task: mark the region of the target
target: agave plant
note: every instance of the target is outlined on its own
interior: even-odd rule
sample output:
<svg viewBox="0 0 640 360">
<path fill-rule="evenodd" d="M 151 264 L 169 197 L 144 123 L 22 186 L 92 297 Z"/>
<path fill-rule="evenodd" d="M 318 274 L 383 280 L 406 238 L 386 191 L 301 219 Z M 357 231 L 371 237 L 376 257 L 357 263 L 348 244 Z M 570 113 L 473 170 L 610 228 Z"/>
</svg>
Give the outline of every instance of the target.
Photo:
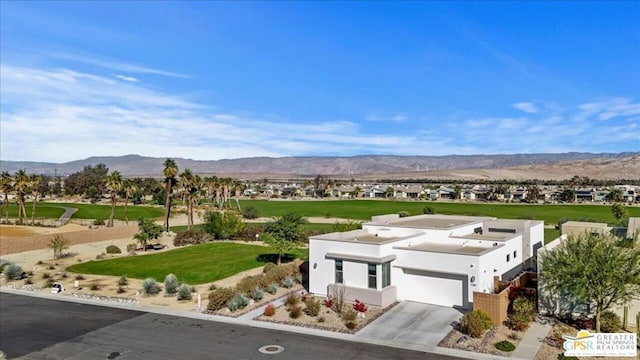
<svg viewBox="0 0 640 360">
<path fill-rule="evenodd" d="M 157 283 L 155 279 L 151 278 L 148 278 L 143 281 L 142 287 L 144 294 L 149 295 L 154 295 L 159 293 L 160 292 L 160 288 Z"/>
<path fill-rule="evenodd" d="M 16 264 L 9 264 L 4 267 L 4 269 L 3 274 L 6 280 L 19 280 L 24 272 L 20 266 Z"/>
<path fill-rule="evenodd" d="M 183 283 L 178 287 L 177 292 L 177 299 L 180 300 L 190 300 L 192 295 L 191 296 L 192 291 L 191 287 L 187 284 Z"/>
<path fill-rule="evenodd" d="M 167 295 L 172 295 L 176 293 L 178 289 L 178 282 L 177 277 L 173 274 L 168 274 L 165 278 L 164 280 L 165 292 Z"/>
</svg>

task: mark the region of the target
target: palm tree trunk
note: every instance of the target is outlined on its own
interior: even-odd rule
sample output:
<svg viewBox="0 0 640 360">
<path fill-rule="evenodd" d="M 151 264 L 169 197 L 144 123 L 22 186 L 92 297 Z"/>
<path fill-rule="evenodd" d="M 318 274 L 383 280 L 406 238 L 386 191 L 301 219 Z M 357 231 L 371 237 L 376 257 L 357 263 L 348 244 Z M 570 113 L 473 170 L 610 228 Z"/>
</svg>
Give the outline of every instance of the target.
<svg viewBox="0 0 640 360">
<path fill-rule="evenodd" d="M 115 213 L 116 200 L 115 196 L 112 196 L 111 203 L 112 201 L 112 206 L 110 215 L 108 223 L 107 222 L 107 227 L 113 227 L 114 224 L 113 221 Z"/>
<path fill-rule="evenodd" d="M 26 217 L 26 215 L 24 207 L 24 197 L 21 193 L 18 197 L 19 213 L 19 224 L 23 225 L 24 220 Z"/>
<path fill-rule="evenodd" d="M 169 221 L 171 206 L 171 198 L 172 200 L 171 193 L 171 184 L 167 181 L 166 190 L 165 213 L 165 231 L 169 232 Z"/>
<path fill-rule="evenodd" d="M 128 225 L 128 193 L 125 193 L 124 206 L 124 216 L 126 224 Z"/>
<path fill-rule="evenodd" d="M 8 206 L 9 208 L 8 199 L 8 193 L 5 192 L 4 195 L 4 202 L 3 204 L 5 208 L 5 213 L 6 221 L 7 225 L 9 220 L 9 215 Z"/>
<path fill-rule="evenodd" d="M 38 194 L 39 193 L 35 193 L 32 205 L 31 222 L 31 226 L 35 226 L 35 219 L 36 205 Z"/>
</svg>

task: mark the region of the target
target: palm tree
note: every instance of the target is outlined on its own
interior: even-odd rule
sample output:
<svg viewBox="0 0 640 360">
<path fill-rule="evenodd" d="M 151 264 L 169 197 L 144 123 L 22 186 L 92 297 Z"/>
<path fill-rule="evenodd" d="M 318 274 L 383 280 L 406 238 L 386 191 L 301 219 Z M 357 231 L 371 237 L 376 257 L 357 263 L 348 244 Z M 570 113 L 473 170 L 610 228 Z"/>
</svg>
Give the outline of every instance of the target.
<svg viewBox="0 0 640 360">
<path fill-rule="evenodd" d="M 122 189 L 123 185 L 123 181 L 121 176 L 118 171 L 114 171 L 106 178 L 106 187 L 110 190 L 111 204 L 111 211 L 107 225 L 107 227 L 113 227 L 113 222 L 115 213 L 115 209 L 117 202 L 117 198 L 118 194 Z"/>
<path fill-rule="evenodd" d="M 12 192 L 13 190 L 14 179 L 12 177 L 9 172 L 5 171 L 0 174 L 0 189 L 4 196 L 2 205 L 5 209 L 5 215 L 7 224 L 9 220 L 9 216 L 8 207 L 9 207 L 8 200 L 8 194 Z"/>
<path fill-rule="evenodd" d="M 124 216 L 127 226 L 128 224 L 128 201 L 129 199 L 138 189 L 137 185 L 132 180 L 127 178 L 123 180 L 122 188 L 124 195 Z"/>
<path fill-rule="evenodd" d="M 181 193 L 185 204 L 187 208 L 187 213 L 188 229 L 191 230 L 193 225 L 192 212 L 192 192 L 194 176 L 190 169 L 186 168 L 179 176 L 182 189 Z"/>
<path fill-rule="evenodd" d="M 239 201 L 240 194 L 242 193 L 243 189 L 244 186 L 243 186 L 242 182 L 238 181 L 239 180 L 234 180 L 233 183 L 234 191 L 235 195 L 235 199 L 238 210 L 238 211 L 242 212 L 241 207 Z"/>
<path fill-rule="evenodd" d="M 25 204 L 25 195 L 29 188 L 30 180 L 29 182 L 29 177 L 23 169 L 22 169 L 17 171 L 14 175 L 14 190 L 16 193 L 19 208 L 18 210 L 19 214 L 18 221 L 19 224 L 23 224 L 26 217 Z"/>
<path fill-rule="evenodd" d="M 165 178 L 164 182 L 165 182 L 166 199 L 165 204 L 165 229 L 168 233 L 169 229 L 169 220 L 171 208 L 172 195 L 173 187 L 177 183 L 176 176 L 179 170 L 176 162 L 172 159 L 169 158 L 165 160 L 164 164 L 163 174 Z"/>
<path fill-rule="evenodd" d="M 33 196 L 32 208 L 31 219 L 31 226 L 35 226 L 35 222 L 36 204 L 38 198 L 39 192 L 39 186 L 42 179 L 42 177 L 34 174 L 29 177 L 30 182 L 30 186 Z"/>
<path fill-rule="evenodd" d="M 540 195 L 540 188 L 536 185 L 538 184 L 534 184 L 527 186 L 527 199 L 528 199 L 535 202 L 539 199 Z"/>
</svg>

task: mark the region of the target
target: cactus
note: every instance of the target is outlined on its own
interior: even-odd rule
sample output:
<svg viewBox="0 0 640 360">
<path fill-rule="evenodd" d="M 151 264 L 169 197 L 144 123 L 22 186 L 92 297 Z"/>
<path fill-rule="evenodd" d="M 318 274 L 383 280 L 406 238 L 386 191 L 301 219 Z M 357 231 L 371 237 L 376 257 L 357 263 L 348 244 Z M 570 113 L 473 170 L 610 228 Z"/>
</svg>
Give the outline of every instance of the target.
<svg viewBox="0 0 640 360">
<path fill-rule="evenodd" d="M 249 299 L 243 294 L 236 294 L 231 301 L 232 302 L 234 302 L 237 306 L 239 308 L 243 308 L 247 306 L 249 302 Z"/>
<path fill-rule="evenodd" d="M 14 280 L 18 280 L 22 277 L 23 272 L 22 268 L 18 265 L 14 264 L 9 264 L 4 267 L 4 271 L 3 272 L 5 279 L 9 281 Z"/>
<path fill-rule="evenodd" d="M 273 295 L 276 294 L 276 293 L 278 289 L 278 285 L 274 283 L 268 285 L 267 290 L 268 293 Z"/>
<path fill-rule="evenodd" d="M 142 285 L 142 289 L 145 295 L 154 295 L 159 293 L 160 292 L 160 288 L 157 283 L 155 279 L 151 278 L 146 278 L 148 279 L 145 279 Z"/>
<path fill-rule="evenodd" d="M 190 300 L 192 295 L 191 294 L 191 288 L 192 287 L 187 284 L 183 283 L 178 287 L 177 292 L 177 300 Z"/>
<path fill-rule="evenodd" d="M 177 277 L 173 274 L 168 274 L 165 278 L 164 280 L 165 292 L 167 295 L 172 295 L 176 293 L 177 291 L 178 286 L 178 282 Z"/>
<path fill-rule="evenodd" d="M 260 301 L 263 297 L 263 292 L 259 287 L 255 287 L 250 293 L 250 297 L 254 300 L 256 301 Z"/>
<path fill-rule="evenodd" d="M 282 282 L 283 286 L 288 289 L 294 286 L 295 282 L 293 278 L 291 276 L 287 276 Z"/>
</svg>

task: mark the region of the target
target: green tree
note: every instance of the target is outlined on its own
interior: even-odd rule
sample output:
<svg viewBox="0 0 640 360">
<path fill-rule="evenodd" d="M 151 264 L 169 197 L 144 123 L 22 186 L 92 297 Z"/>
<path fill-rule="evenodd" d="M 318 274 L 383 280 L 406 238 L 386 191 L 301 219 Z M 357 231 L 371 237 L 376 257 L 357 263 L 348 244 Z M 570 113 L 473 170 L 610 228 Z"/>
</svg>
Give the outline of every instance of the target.
<svg viewBox="0 0 640 360">
<path fill-rule="evenodd" d="M 207 211 L 203 217 L 204 222 L 203 227 L 206 232 L 215 236 L 216 239 L 230 239 L 244 230 L 244 223 L 241 217 L 232 211 L 219 212 L 215 211 Z"/>
<path fill-rule="evenodd" d="M 155 224 L 155 222 L 151 219 L 140 218 L 138 222 L 138 232 L 132 237 L 141 244 L 142 248 L 146 251 L 146 245 L 148 241 L 158 239 L 162 233 L 163 229 L 160 225 Z"/>
<path fill-rule="evenodd" d="M 107 227 L 113 227 L 114 223 L 115 208 L 117 203 L 117 198 L 118 194 L 122 189 L 123 185 L 123 181 L 121 176 L 118 171 L 113 171 L 107 178 L 106 182 L 106 186 L 110 192 L 111 206 L 111 210 L 109 218 L 107 223 Z"/>
<path fill-rule="evenodd" d="M 36 205 L 38 197 L 40 193 L 40 185 L 42 178 L 41 176 L 33 174 L 29 177 L 30 185 L 30 189 L 32 193 L 33 198 L 32 201 L 31 222 L 31 226 L 35 226 L 35 221 Z"/>
<path fill-rule="evenodd" d="M 30 181 L 29 177 L 24 170 L 21 169 L 16 172 L 13 177 L 14 180 L 13 185 L 14 191 L 15 191 L 19 209 L 18 220 L 19 225 L 24 223 L 26 217 L 25 204 L 25 194 L 29 191 L 30 185 Z"/>
<path fill-rule="evenodd" d="M 59 234 L 57 234 L 49 241 L 48 246 L 52 251 L 54 260 L 55 260 L 59 259 L 62 255 L 64 250 L 65 250 L 69 248 L 69 240 L 63 237 Z"/>
<path fill-rule="evenodd" d="M 122 190 L 124 197 L 124 216 L 127 226 L 128 224 L 128 206 L 129 198 L 133 197 L 138 191 L 138 187 L 135 182 L 130 179 L 124 179 L 122 183 Z M 135 204 L 135 198 L 134 201 Z"/>
<path fill-rule="evenodd" d="M 282 256 L 288 252 L 296 248 L 298 244 L 298 241 L 291 241 L 279 236 L 275 236 L 270 233 L 263 233 L 260 238 L 264 243 L 272 248 L 276 252 L 278 256 L 277 261 L 277 265 L 280 265 Z"/>
<path fill-rule="evenodd" d="M 288 212 L 274 221 L 269 222 L 265 226 L 265 232 L 269 233 L 275 237 L 284 239 L 288 241 L 299 241 L 302 233 L 301 225 L 309 222 L 299 214 L 292 212 Z"/>
<path fill-rule="evenodd" d="M 619 224 L 627 215 L 627 212 L 623 204 L 616 202 L 611 206 L 611 210 L 613 215 L 616 219 Z"/>
<path fill-rule="evenodd" d="M 9 216 L 8 208 L 9 206 L 9 201 L 8 196 L 13 190 L 13 178 L 8 171 L 3 171 L 0 175 L 0 190 L 3 194 L 3 200 L 2 207 L 4 207 L 6 220 L 8 224 Z"/>
<path fill-rule="evenodd" d="M 173 188 L 177 183 L 176 176 L 179 171 L 178 167 L 176 163 L 173 159 L 167 158 L 162 166 L 164 166 L 163 171 L 165 187 L 166 194 L 165 207 L 165 222 L 164 220 L 165 231 L 169 231 L 169 220 L 172 203 L 172 196 Z"/>
<path fill-rule="evenodd" d="M 540 257 L 541 273 L 541 280 L 544 288 L 556 294 L 564 293 L 577 300 L 594 303 L 596 326 L 596 331 L 600 333 L 600 314 L 615 305 L 623 305 L 635 298 L 640 297 L 640 246 L 636 245 L 630 248 L 618 247 L 618 240 L 613 236 L 586 233 L 578 236 L 571 236 L 557 247 L 547 252 L 542 253 Z"/>
</svg>

